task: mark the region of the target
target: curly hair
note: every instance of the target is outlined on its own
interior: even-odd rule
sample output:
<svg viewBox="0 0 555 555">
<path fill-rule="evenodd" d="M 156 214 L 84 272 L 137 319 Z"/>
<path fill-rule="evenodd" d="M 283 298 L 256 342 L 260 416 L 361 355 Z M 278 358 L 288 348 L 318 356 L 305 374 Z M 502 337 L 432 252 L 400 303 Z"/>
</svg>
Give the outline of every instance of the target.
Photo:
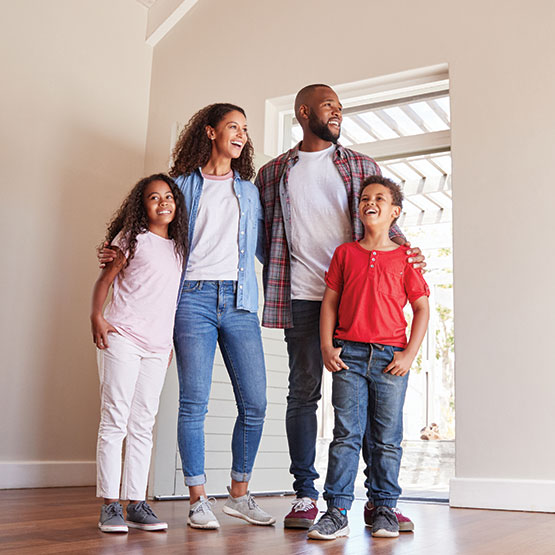
<svg viewBox="0 0 555 555">
<path fill-rule="evenodd" d="M 188 224 L 184 198 L 182 193 L 174 181 L 165 174 L 159 173 L 143 178 L 135 185 L 111 220 L 106 233 L 105 240 L 109 245 L 120 232 L 123 237 L 123 244 L 127 253 L 127 259 L 124 268 L 128 266 L 135 254 L 137 243 L 137 236 L 148 230 L 148 219 L 144 201 L 144 192 L 147 186 L 155 181 L 164 181 L 170 188 L 175 200 L 175 216 L 168 228 L 168 237 L 174 241 L 175 252 L 185 264 L 188 245 Z"/>
<path fill-rule="evenodd" d="M 228 103 L 215 103 L 205 107 L 192 116 L 180 135 L 172 153 L 173 164 L 169 174 L 174 178 L 180 175 L 186 175 L 207 164 L 210 158 L 212 150 L 212 144 L 206 133 L 206 126 L 216 127 L 225 115 L 232 111 L 238 111 L 246 117 L 245 111 L 241 107 Z M 243 180 L 252 180 L 256 174 L 253 161 L 254 150 L 251 140 L 247 136 L 247 140 L 239 157 L 231 160 L 231 168 L 237 171 Z"/>
</svg>

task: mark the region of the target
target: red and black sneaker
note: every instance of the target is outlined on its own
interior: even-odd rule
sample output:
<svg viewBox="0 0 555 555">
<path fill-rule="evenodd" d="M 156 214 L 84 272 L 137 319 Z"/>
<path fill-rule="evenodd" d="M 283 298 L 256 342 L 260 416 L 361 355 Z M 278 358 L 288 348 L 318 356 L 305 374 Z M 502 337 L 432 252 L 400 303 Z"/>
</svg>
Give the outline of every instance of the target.
<svg viewBox="0 0 555 555">
<path fill-rule="evenodd" d="M 410 532 L 414 531 L 414 523 L 407 516 L 403 515 L 399 509 L 395 507 L 396 508 L 391 508 L 397 517 L 399 524 L 399 532 Z M 366 526 L 372 527 L 374 515 L 375 507 L 368 501 L 364 507 L 364 519 Z"/>
<path fill-rule="evenodd" d="M 286 516 L 284 520 L 284 528 L 300 528 L 307 529 L 311 527 L 315 520 L 318 514 L 318 508 L 312 499 L 307 497 L 294 499 L 296 500 L 292 502 L 292 509 Z"/>
</svg>

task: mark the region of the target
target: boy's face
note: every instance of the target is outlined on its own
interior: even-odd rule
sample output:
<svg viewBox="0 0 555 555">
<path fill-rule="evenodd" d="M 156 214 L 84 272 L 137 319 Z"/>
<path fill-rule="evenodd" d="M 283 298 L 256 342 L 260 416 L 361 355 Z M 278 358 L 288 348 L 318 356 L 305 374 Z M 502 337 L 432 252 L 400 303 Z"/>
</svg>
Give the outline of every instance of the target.
<svg viewBox="0 0 555 555">
<path fill-rule="evenodd" d="M 365 227 L 383 227 L 388 230 L 393 221 L 400 216 L 401 208 L 393 204 L 393 198 L 389 189 L 383 185 L 375 183 L 366 186 L 361 193 L 359 204 L 359 215 L 361 220 Z"/>
</svg>

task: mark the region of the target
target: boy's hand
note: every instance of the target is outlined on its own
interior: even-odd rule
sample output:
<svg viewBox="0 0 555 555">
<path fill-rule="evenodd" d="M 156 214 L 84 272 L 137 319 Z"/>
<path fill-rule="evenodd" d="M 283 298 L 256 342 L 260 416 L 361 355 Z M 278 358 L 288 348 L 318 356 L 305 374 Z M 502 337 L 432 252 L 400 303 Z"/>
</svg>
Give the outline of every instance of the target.
<svg viewBox="0 0 555 555">
<path fill-rule="evenodd" d="M 114 246 L 110 246 L 108 242 L 104 242 L 102 247 L 97 248 L 97 256 L 99 263 L 99 268 L 104 268 L 108 264 L 112 262 L 117 259 L 120 259 L 124 257 L 123 252 L 119 248 Z"/>
<path fill-rule="evenodd" d="M 410 248 L 406 252 L 408 258 L 408 262 L 416 269 L 420 269 L 423 274 L 426 270 L 425 269 L 426 265 L 425 258 L 421 251 L 419 247 L 411 248 L 410 242 L 406 241 L 403 246 Z"/>
<path fill-rule="evenodd" d="M 108 333 L 113 332 L 117 333 L 117 331 L 110 323 L 106 321 L 102 315 L 98 315 L 96 316 L 91 316 L 91 325 L 93 337 L 93 341 L 98 349 L 104 349 L 108 347 Z"/>
<path fill-rule="evenodd" d="M 394 356 L 392 362 L 388 365 L 384 371 L 384 373 L 389 373 L 393 375 L 400 376 L 405 376 L 409 371 L 415 356 L 413 356 L 405 350 L 403 351 L 395 351 Z"/>
<path fill-rule="evenodd" d="M 329 347 L 322 347 L 322 356 L 324 364 L 327 370 L 331 372 L 336 372 L 342 369 L 348 369 L 349 367 L 343 362 L 339 356 L 341 351 L 341 347 L 337 348 L 331 346 Z"/>
</svg>

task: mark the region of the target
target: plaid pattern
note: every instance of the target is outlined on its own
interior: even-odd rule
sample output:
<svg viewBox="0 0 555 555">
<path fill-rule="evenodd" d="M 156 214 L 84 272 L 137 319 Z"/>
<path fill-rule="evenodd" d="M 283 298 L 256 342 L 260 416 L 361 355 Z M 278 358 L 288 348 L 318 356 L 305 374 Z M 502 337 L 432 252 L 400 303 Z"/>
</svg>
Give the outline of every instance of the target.
<svg viewBox="0 0 555 555">
<path fill-rule="evenodd" d="M 299 142 L 295 147 L 264 165 L 258 173 L 255 183 L 259 190 L 264 213 L 265 229 L 265 256 L 263 274 L 264 296 L 264 304 L 262 326 L 273 328 L 292 328 L 290 257 L 281 202 L 288 202 L 287 185 L 290 170 L 298 161 Z M 382 174 L 375 161 L 365 155 L 337 145 L 334 155 L 334 162 L 344 182 L 348 198 L 354 240 L 360 239 L 363 234 L 363 227 L 358 216 L 358 205 L 360 186 L 363 180 L 370 175 Z M 404 236 L 396 225 L 391 228 L 390 237 Z M 280 195 L 280 183 L 283 178 L 285 195 Z"/>
</svg>

